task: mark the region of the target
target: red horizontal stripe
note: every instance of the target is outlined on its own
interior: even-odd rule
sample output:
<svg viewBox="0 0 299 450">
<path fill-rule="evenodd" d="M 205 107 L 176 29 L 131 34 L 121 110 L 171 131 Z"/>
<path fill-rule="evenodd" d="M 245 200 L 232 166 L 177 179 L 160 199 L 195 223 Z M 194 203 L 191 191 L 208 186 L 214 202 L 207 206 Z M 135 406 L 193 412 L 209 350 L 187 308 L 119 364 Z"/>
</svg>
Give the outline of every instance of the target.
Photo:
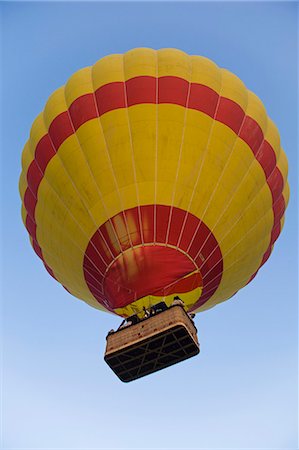
<svg viewBox="0 0 299 450">
<path fill-rule="evenodd" d="M 29 166 L 27 173 L 27 183 L 33 194 L 37 197 L 37 193 L 40 183 L 43 178 L 43 174 L 39 168 L 35 159 L 33 159 L 33 160 Z"/>
<path fill-rule="evenodd" d="M 97 117 L 98 116 L 95 102 L 94 93 L 90 93 L 81 96 L 76 99 L 71 105 L 69 109 L 70 116 L 75 130 L 77 130 L 80 126 L 88 121 Z"/>
<path fill-rule="evenodd" d="M 35 160 L 41 172 L 44 173 L 47 166 L 49 162 L 56 153 L 55 148 L 54 150 L 53 145 L 48 134 L 47 134 L 41 138 L 36 147 L 35 154 Z M 54 119 L 53 123 L 54 125 L 54 121 L 57 119 Z"/>
<path fill-rule="evenodd" d="M 242 127 L 240 131 L 239 137 L 245 141 L 248 145 L 254 154 L 255 155 L 260 148 L 263 142 L 264 138 L 264 136 L 261 128 L 257 122 L 252 118 L 248 116 L 246 116 L 243 123 Z M 273 148 L 272 151 L 274 152 Z"/>
<path fill-rule="evenodd" d="M 95 93 L 96 100 L 99 113 L 100 116 L 108 112 L 116 109 L 125 108 L 126 105 L 125 96 L 124 82 L 115 82 L 113 83 L 107 84 L 99 88 Z"/>
<path fill-rule="evenodd" d="M 23 202 L 26 209 L 27 213 L 31 218 L 34 222 L 35 220 L 35 209 L 37 201 L 35 196 L 33 195 L 31 190 L 30 189 L 26 189 Z"/>
<path fill-rule="evenodd" d="M 276 166 L 271 174 L 268 179 L 267 182 L 269 186 L 272 195 L 273 203 L 279 198 L 283 190 L 284 184 L 283 176 L 277 166 Z"/>
<path fill-rule="evenodd" d="M 188 105 L 188 108 L 196 110 L 204 113 L 210 116 L 210 117 L 214 117 L 216 110 L 219 97 L 218 93 L 213 90 L 207 86 L 200 84 L 192 83 L 190 89 L 190 93 Z"/>
<path fill-rule="evenodd" d="M 148 76 L 139 76 L 126 81 L 127 106 L 130 106 L 138 104 L 149 103 L 153 104 L 156 103 L 156 88 L 157 82 L 155 78 Z"/>
<path fill-rule="evenodd" d="M 26 228 L 29 234 L 32 238 L 34 240 L 36 240 L 36 225 L 35 220 L 34 222 L 28 214 L 27 215 L 26 220 L 25 225 L 26 223 Z"/>
<path fill-rule="evenodd" d="M 56 280 L 56 278 L 51 268 L 44 262 L 44 265 L 49 274 Z"/>
<path fill-rule="evenodd" d="M 279 236 L 279 235 L 281 231 L 281 224 L 279 223 L 277 223 L 275 227 L 272 229 L 271 236 L 271 245 L 273 246 L 275 242 Z"/>
<path fill-rule="evenodd" d="M 33 247 L 35 251 L 35 252 L 40 258 L 40 259 L 44 260 L 43 259 L 42 251 L 36 240 L 33 240 Z"/>
<path fill-rule="evenodd" d="M 55 149 L 57 150 L 67 138 L 73 134 L 73 127 L 67 110 L 56 116 L 52 122 L 49 127 L 48 134 L 52 142 Z"/>
<path fill-rule="evenodd" d="M 241 126 L 245 116 L 243 109 L 236 103 L 225 97 L 221 97 L 219 103 L 216 115 L 214 119 L 226 125 L 237 134 L 239 133 Z"/>
<path fill-rule="evenodd" d="M 285 209 L 285 201 L 283 195 L 281 194 L 278 199 L 273 206 L 274 220 L 274 225 L 275 225 L 280 222 L 280 221 L 283 216 Z"/>
<path fill-rule="evenodd" d="M 189 86 L 189 82 L 186 80 L 181 78 L 168 76 L 158 78 L 158 103 L 160 104 L 167 103 L 172 104 L 176 104 L 182 106 L 186 106 Z"/>
<path fill-rule="evenodd" d="M 256 155 L 256 158 L 262 167 L 267 178 L 270 176 L 274 169 L 276 165 L 276 156 L 274 151 L 270 144 L 266 141 L 264 140 Z"/>
</svg>

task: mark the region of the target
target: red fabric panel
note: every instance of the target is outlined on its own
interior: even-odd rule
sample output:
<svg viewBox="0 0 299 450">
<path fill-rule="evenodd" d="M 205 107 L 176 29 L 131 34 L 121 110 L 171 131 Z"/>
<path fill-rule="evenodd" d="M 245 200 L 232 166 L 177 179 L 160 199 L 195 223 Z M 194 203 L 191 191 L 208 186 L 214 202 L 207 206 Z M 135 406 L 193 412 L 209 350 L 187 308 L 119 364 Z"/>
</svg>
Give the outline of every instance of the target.
<svg viewBox="0 0 299 450">
<path fill-rule="evenodd" d="M 219 103 L 216 114 L 215 119 L 226 125 L 231 129 L 237 134 L 238 134 L 242 124 L 245 114 L 242 108 L 236 103 L 231 100 L 221 96 Z"/>
<path fill-rule="evenodd" d="M 277 166 L 276 166 L 267 181 L 267 182 L 271 191 L 273 200 L 273 203 L 278 199 L 283 190 L 284 184 L 283 178 L 281 173 Z"/>
<path fill-rule="evenodd" d="M 44 265 L 49 274 L 56 280 L 56 278 L 51 268 L 44 262 Z"/>
<path fill-rule="evenodd" d="M 270 144 L 266 141 L 264 140 L 260 148 L 256 154 L 256 158 L 260 164 L 263 169 L 266 176 L 268 178 L 274 169 L 276 165 L 276 156 L 274 151 Z"/>
<path fill-rule="evenodd" d="M 241 128 L 239 136 L 242 139 L 246 142 L 251 149 L 254 154 L 255 155 L 259 149 L 262 144 L 264 138 L 263 133 L 260 127 L 256 121 L 247 115 L 246 117 Z"/>
<path fill-rule="evenodd" d="M 27 188 L 25 192 L 24 199 L 24 205 L 26 209 L 27 213 L 34 222 L 35 220 L 35 209 L 37 201 L 36 197 L 33 195 L 31 190 Z"/>
<path fill-rule="evenodd" d="M 141 217 L 143 229 L 143 234 L 144 242 L 146 243 L 150 243 L 154 242 L 154 218 L 155 210 L 157 209 L 157 205 L 149 205 L 145 207 L 141 207 Z"/>
<path fill-rule="evenodd" d="M 159 77 L 158 84 L 158 100 L 159 104 L 166 103 L 175 104 L 183 106 L 186 106 L 189 85 L 188 81 L 178 77 L 170 76 Z"/>
<path fill-rule="evenodd" d="M 187 251 L 195 232 L 198 225 L 198 218 L 186 212 L 185 213 L 187 216 L 183 230 L 181 239 L 179 243 L 179 247 L 184 251 Z"/>
<path fill-rule="evenodd" d="M 201 306 L 212 297 L 212 296 L 216 291 L 221 281 L 223 268 L 223 264 L 222 259 L 214 266 L 209 269 L 209 265 L 202 265 L 201 271 L 203 278 L 203 289 L 202 294 L 198 301 L 192 308 L 192 310 L 195 310 Z"/>
<path fill-rule="evenodd" d="M 186 212 L 183 210 L 179 209 L 175 209 L 175 211 L 172 215 L 170 225 L 168 239 L 168 243 L 172 245 L 176 246 L 181 232 L 183 223 L 186 216 Z"/>
<path fill-rule="evenodd" d="M 89 93 L 79 97 L 70 105 L 69 110 L 70 116 L 75 130 L 77 130 L 80 126 L 88 121 L 97 117 L 98 116 L 96 108 L 95 99 L 93 93 Z"/>
<path fill-rule="evenodd" d="M 133 208 L 128 210 L 124 211 L 123 215 L 126 220 L 125 224 L 127 232 L 129 232 L 131 241 L 134 246 L 142 244 L 142 238 L 143 236 L 141 235 L 140 222 L 142 227 L 143 227 L 142 217 L 141 212 L 141 208 Z"/>
<path fill-rule="evenodd" d="M 166 247 L 151 246 L 139 247 L 118 258 L 109 269 L 104 282 L 104 289 L 106 296 L 109 300 L 109 304 L 114 308 L 125 306 L 135 300 L 150 294 L 159 295 L 165 295 L 164 287 L 172 284 L 177 280 L 193 271 L 195 267 L 188 257 L 174 249 Z M 172 287 L 168 287 L 167 293 L 175 292 Z"/>
<path fill-rule="evenodd" d="M 102 250 L 107 251 L 108 251 L 107 247 L 110 249 L 114 256 L 114 257 L 118 255 L 122 250 L 120 247 L 120 244 L 118 240 L 119 238 L 116 231 L 114 226 L 113 225 L 113 221 L 107 221 L 103 227 L 101 229 L 101 233 L 107 244 L 107 245 L 103 243 L 104 246 Z"/>
<path fill-rule="evenodd" d="M 272 249 L 272 245 L 271 244 L 265 253 L 262 260 L 260 267 L 267 261 L 271 254 Z"/>
<path fill-rule="evenodd" d="M 34 240 L 36 240 L 36 225 L 35 221 L 32 220 L 29 215 L 27 215 L 26 220 L 26 228 L 29 234 L 32 238 Z"/>
<path fill-rule="evenodd" d="M 191 85 L 188 106 L 191 109 L 197 110 L 202 112 L 210 116 L 210 117 L 214 117 L 216 109 L 219 96 L 216 92 L 207 86 L 199 84 L 193 83 Z"/>
<path fill-rule="evenodd" d="M 127 105 L 130 106 L 138 104 L 149 103 L 156 103 L 156 85 L 157 83 L 156 78 L 149 76 L 139 76 L 126 81 Z"/>
<path fill-rule="evenodd" d="M 274 218 L 274 225 L 275 225 L 280 222 L 285 210 L 285 201 L 283 195 L 281 194 L 274 204 L 273 206 Z"/>
<path fill-rule="evenodd" d="M 280 223 L 276 223 L 278 224 L 272 229 L 271 236 L 271 241 L 270 241 L 272 246 L 273 246 L 275 242 L 279 236 L 279 235 L 281 231 L 281 227 Z"/>
<path fill-rule="evenodd" d="M 35 158 L 36 162 L 42 173 L 44 173 L 46 168 L 48 164 L 52 158 L 56 153 L 55 149 L 54 149 L 48 134 L 46 134 L 41 138 L 36 147 L 35 152 Z"/>
<path fill-rule="evenodd" d="M 29 166 L 27 173 L 27 182 L 34 196 L 37 197 L 37 193 L 38 189 L 40 183 L 43 178 L 43 174 L 39 168 L 37 164 L 35 159 L 34 159 Z"/>
<path fill-rule="evenodd" d="M 39 257 L 40 258 L 43 260 L 43 257 L 41 249 L 37 243 L 37 241 L 35 240 L 33 240 L 33 247 L 35 252 Z"/>
<path fill-rule="evenodd" d="M 51 124 L 49 128 L 48 133 L 53 144 L 55 149 L 58 150 L 61 144 L 70 136 L 74 133 L 74 131 L 70 120 L 68 111 L 64 111 L 56 117 L 54 119 Z"/>
<path fill-rule="evenodd" d="M 157 205 L 156 208 L 156 242 L 165 243 L 166 241 L 167 230 L 169 221 L 170 207 L 168 206 L 161 205 Z"/>
<path fill-rule="evenodd" d="M 189 250 L 188 251 L 189 254 L 194 260 L 199 250 L 203 251 L 203 245 L 205 244 L 210 232 L 203 222 L 200 222 L 199 227 L 198 227 L 196 232 L 191 246 Z"/>
<path fill-rule="evenodd" d="M 115 83 L 110 83 L 103 86 L 98 89 L 95 93 L 96 100 L 99 113 L 100 116 L 108 112 L 116 109 L 125 108 L 126 104 L 125 100 L 124 83 L 122 82 L 113 82 Z"/>
<path fill-rule="evenodd" d="M 102 272 L 105 272 L 106 268 L 112 260 L 111 255 L 102 237 L 105 233 L 104 234 L 104 229 L 103 225 L 100 229 L 95 232 L 88 246 L 88 251 L 86 250 L 88 254 L 90 260 L 96 262 L 96 267 L 100 267 Z"/>
<path fill-rule="evenodd" d="M 183 293 L 190 292 L 198 287 L 202 287 L 202 277 L 200 273 L 195 273 L 185 278 L 179 280 L 170 285 L 163 290 L 164 294 L 162 292 L 161 295 L 170 295 L 175 293 L 180 294 L 178 293 Z"/>
</svg>

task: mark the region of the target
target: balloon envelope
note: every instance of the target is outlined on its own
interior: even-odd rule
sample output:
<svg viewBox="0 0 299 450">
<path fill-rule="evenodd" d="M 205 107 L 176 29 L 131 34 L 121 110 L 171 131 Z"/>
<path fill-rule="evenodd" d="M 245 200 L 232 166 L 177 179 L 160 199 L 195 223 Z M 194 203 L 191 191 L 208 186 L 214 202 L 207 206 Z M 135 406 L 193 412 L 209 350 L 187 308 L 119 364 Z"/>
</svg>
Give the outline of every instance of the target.
<svg viewBox="0 0 299 450">
<path fill-rule="evenodd" d="M 32 246 L 49 271 L 70 293 L 97 308 L 127 316 L 164 299 L 168 305 L 176 294 L 183 299 L 188 310 L 197 311 L 206 309 L 229 298 L 250 281 L 268 258 L 281 231 L 289 193 L 286 157 L 281 147 L 278 131 L 267 115 L 262 103 L 236 76 L 204 57 L 190 56 L 176 49 L 151 50 L 145 48 L 108 56 L 74 74 L 65 85 L 52 94 L 43 111 L 35 120 L 23 152 L 20 186 L 23 220 L 29 233 Z"/>
</svg>

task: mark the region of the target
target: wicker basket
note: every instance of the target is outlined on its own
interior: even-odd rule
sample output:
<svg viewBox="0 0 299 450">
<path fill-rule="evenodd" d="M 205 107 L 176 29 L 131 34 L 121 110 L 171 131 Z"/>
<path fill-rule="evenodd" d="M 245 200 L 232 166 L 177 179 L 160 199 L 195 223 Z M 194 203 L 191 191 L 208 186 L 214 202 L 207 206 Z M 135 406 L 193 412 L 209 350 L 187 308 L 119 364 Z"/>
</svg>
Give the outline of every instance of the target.
<svg viewBox="0 0 299 450">
<path fill-rule="evenodd" d="M 177 305 L 128 327 L 119 330 L 107 336 L 107 344 L 104 359 L 110 367 L 121 380 L 125 382 L 131 381 L 157 371 L 193 356 L 199 353 L 199 345 L 197 337 L 197 331 L 193 322 L 181 306 Z"/>
</svg>

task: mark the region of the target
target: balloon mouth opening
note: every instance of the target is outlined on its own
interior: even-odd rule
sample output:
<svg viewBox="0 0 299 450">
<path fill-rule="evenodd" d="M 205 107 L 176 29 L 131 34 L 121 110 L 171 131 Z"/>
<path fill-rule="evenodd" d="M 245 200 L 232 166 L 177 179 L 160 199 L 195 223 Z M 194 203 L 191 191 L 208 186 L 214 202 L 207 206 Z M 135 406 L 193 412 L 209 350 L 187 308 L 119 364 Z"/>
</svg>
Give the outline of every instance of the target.
<svg viewBox="0 0 299 450">
<path fill-rule="evenodd" d="M 204 222 L 186 210 L 165 205 L 141 205 L 122 211 L 109 219 L 95 231 L 86 248 L 83 263 L 85 281 L 91 294 L 105 309 L 123 316 L 123 315 L 163 300 L 170 304 L 174 295 L 179 295 L 184 301 L 188 310 L 195 310 L 208 300 L 218 288 L 222 276 L 223 266 L 221 250 L 213 233 Z"/>
<path fill-rule="evenodd" d="M 202 276 L 196 265 L 187 254 L 176 248 L 157 243 L 150 245 L 142 245 L 128 249 L 117 257 L 110 265 L 105 275 L 103 286 L 105 296 L 108 301 L 111 308 L 115 309 L 125 307 L 131 303 L 139 300 L 145 297 L 152 297 L 147 300 L 155 303 L 155 298 L 165 298 L 172 295 L 189 292 L 202 287 Z"/>
</svg>

